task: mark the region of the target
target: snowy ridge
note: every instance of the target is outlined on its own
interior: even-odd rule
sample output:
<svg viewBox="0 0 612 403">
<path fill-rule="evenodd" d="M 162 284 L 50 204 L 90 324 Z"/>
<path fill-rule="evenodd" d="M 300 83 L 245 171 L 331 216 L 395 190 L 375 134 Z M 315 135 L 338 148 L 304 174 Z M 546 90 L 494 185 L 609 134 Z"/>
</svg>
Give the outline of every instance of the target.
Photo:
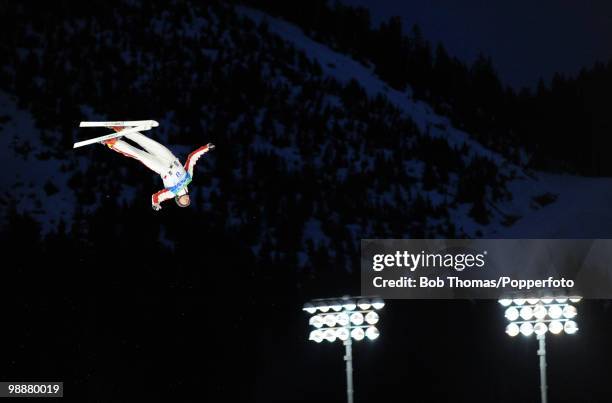
<svg viewBox="0 0 612 403">
<path fill-rule="evenodd" d="M 436 114 L 428 104 L 412 98 L 411 91 L 401 92 L 390 87 L 375 74 L 373 68 L 365 66 L 346 55 L 334 51 L 328 47 L 309 38 L 299 27 L 280 19 L 268 15 L 258 10 L 242 6 L 237 6 L 236 11 L 260 25 L 263 21 L 267 24 L 269 31 L 276 34 L 319 63 L 324 73 L 340 82 L 345 84 L 352 80 L 356 80 L 372 98 L 381 95 L 385 96 L 396 108 L 411 118 L 417 125 L 422 133 L 428 133 L 433 136 L 444 138 L 450 146 L 459 148 L 466 144 L 471 153 L 488 158 L 501 165 L 505 160 L 501 155 L 486 148 L 472 138 L 466 133 L 453 127 L 448 118 Z"/>
<path fill-rule="evenodd" d="M 390 102 L 400 113 L 414 121 L 421 132 L 435 138 L 443 139 L 450 147 L 457 149 L 465 147 L 468 153 L 464 158 L 466 164 L 475 156 L 487 158 L 497 165 L 503 175 L 523 181 L 533 180 L 524 174 L 522 168 L 510 163 L 501 155 L 488 149 L 473 139 L 466 133 L 453 127 L 448 118 L 436 114 L 428 104 L 412 98 L 410 90 L 401 92 L 391 88 L 375 74 L 373 68 L 367 67 L 348 56 L 337 52 L 324 45 L 311 39 L 297 26 L 254 9 L 238 5 L 235 10 L 242 16 L 252 20 L 257 24 L 265 23 L 269 32 L 277 35 L 288 44 L 305 53 L 309 59 L 318 63 L 321 67 L 323 74 L 343 84 L 355 79 L 371 99 L 381 95 Z M 508 211 L 529 211 L 530 198 L 537 196 L 537 189 L 532 187 L 533 193 L 528 192 L 525 200 L 521 199 L 518 206 L 513 203 L 507 203 L 504 209 L 492 209 L 490 224 L 483 226 L 470 217 L 470 205 L 462 204 L 448 211 L 459 232 L 472 236 L 482 236 L 487 233 L 496 233 L 504 230 L 503 222 L 507 219 Z M 424 190 L 419 182 L 408 187 L 398 183 L 394 190 L 410 200 L 420 194 L 435 207 L 453 196 L 458 179 L 454 177 L 444 195 L 436 190 Z M 274 152 L 286 161 L 287 166 L 300 167 L 299 151 L 292 152 L 290 148 L 280 149 L 260 138 L 256 142 L 256 147 Z M 360 149 L 361 156 L 354 164 L 355 168 L 366 172 L 374 170 L 374 157 Z M 411 172 L 418 177 L 423 177 L 425 162 L 418 160 L 404 161 L 406 172 Z M 382 194 L 370 192 L 369 197 L 381 206 L 393 204 L 393 194 L 390 190 Z M 326 97 L 327 103 L 333 107 L 341 107 L 341 102 L 332 95 Z M 339 181 L 344 181 L 348 175 L 345 167 L 337 171 L 336 176 Z M 433 218 L 428 218 L 431 227 L 442 223 Z M 389 149 L 385 152 L 390 156 L 394 151 Z M 354 157 L 352 148 L 347 154 Z M 321 237 L 327 236 L 322 233 Z"/>
<path fill-rule="evenodd" d="M 236 6 L 237 12 L 259 24 L 265 22 L 269 31 L 276 34 L 319 63 L 325 75 L 344 83 L 355 80 L 364 88 L 371 98 L 382 94 L 398 109 L 415 121 L 421 131 L 435 137 L 443 138 L 453 147 L 467 146 L 472 154 L 489 158 L 512 173 L 515 178 L 509 184 L 510 192 L 515 195 L 514 200 L 498 205 L 498 212 L 517 217 L 517 222 L 509 227 L 495 222 L 487 226 L 482 226 L 469 219 L 466 204 L 451 212 L 457 222 L 461 222 L 466 233 L 473 234 L 480 230 L 483 237 L 526 237 L 558 238 L 569 237 L 606 237 L 612 234 L 612 178 L 585 178 L 573 176 L 537 173 L 533 175 L 525 175 L 520 168 L 508 163 L 501 155 L 486 148 L 462 131 L 453 127 L 448 118 L 436 114 L 428 104 L 412 98 L 410 90 L 401 92 L 391 88 L 374 73 L 373 68 L 367 67 L 347 56 L 336 52 L 326 46 L 311 39 L 297 26 L 248 7 Z M 546 194 L 556 199 L 546 206 L 538 206 L 533 199 Z M 435 191 L 424 192 L 434 205 L 444 197 Z M 412 161 L 412 166 L 419 170 L 422 161 Z M 343 178 L 339 170 L 339 179 Z"/>
</svg>

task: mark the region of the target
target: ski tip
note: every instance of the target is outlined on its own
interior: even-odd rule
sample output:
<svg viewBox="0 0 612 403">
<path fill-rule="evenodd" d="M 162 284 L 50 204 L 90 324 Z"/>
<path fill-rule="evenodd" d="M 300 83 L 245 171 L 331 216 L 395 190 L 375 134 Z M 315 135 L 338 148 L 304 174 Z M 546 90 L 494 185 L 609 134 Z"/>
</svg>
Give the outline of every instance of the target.
<svg viewBox="0 0 612 403">
<path fill-rule="evenodd" d="M 79 123 L 79 127 L 134 127 L 141 126 L 158 127 L 159 123 L 154 120 L 142 120 L 140 121 L 82 121 Z"/>
</svg>

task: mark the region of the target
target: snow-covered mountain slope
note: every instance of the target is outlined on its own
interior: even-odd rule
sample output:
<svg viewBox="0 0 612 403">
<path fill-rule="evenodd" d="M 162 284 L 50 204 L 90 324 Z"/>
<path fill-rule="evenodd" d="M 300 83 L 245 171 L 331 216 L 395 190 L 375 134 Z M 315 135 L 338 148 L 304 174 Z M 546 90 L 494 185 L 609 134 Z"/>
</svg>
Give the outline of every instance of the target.
<svg viewBox="0 0 612 403">
<path fill-rule="evenodd" d="M 547 192 L 559 193 L 563 189 L 545 184 L 555 176 L 549 175 L 543 178 L 539 175 L 525 174 L 522 168 L 510 163 L 502 156 L 484 147 L 464 132 L 454 127 L 447 117 L 436 114 L 428 104 L 413 98 L 410 89 L 405 92 L 398 91 L 390 87 L 375 74 L 373 67 L 364 65 L 348 56 L 337 52 L 305 35 L 300 28 L 279 18 L 272 17 L 258 10 L 247 7 L 240 6 L 236 8 L 239 14 L 254 21 L 258 24 L 265 24 L 268 30 L 303 52 L 312 60 L 320 65 L 324 74 L 342 83 L 347 83 L 352 80 L 357 81 L 365 90 L 370 97 L 383 96 L 405 115 L 414 121 L 422 132 L 443 139 L 452 147 L 458 148 L 465 147 L 469 150 L 469 156 L 477 155 L 494 161 L 501 171 L 513 178 L 511 185 L 514 198 L 508 203 L 501 203 L 497 210 L 498 218 L 506 216 L 517 218 L 529 213 L 538 206 L 533 199 Z M 484 227 L 476 223 L 468 217 L 467 206 L 459 206 L 450 213 L 467 234 L 505 234 L 507 227 L 500 222 L 494 222 Z M 441 196 L 435 192 L 431 192 L 427 195 L 432 201 Z"/>
<path fill-rule="evenodd" d="M 411 118 L 417 125 L 420 131 L 435 137 L 443 138 L 451 147 L 459 147 L 467 146 L 470 153 L 491 159 L 500 165 L 505 164 L 505 159 L 498 154 L 484 147 L 464 132 L 453 127 L 448 118 L 437 114 L 433 110 L 427 103 L 417 100 L 412 97 L 410 88 L 405 92 L 398 91 L 390 87 L 374 73 L 373 67 L 367 67 L 348 56 L 334 51 L 328 47 L 313 40 L 304 34 L 300 28 L 279 18 L 272 17 L 258 10 L 238 5 L 237 10 L 241 15 L 251 19 L 258 24 L 265 23 L 270 32 L 278 35 L 297 49 L 302 51 L 312 60 L 316 61 L 321 67 L 324 74 L 340 82 L 345 84 L 352 80 L 357 81 L 364 89 L 370 97 L 383 96 L 400 111 Z M 515 168 L 508 165 L 508 169 Z"/>
<path fill-rule="evenodd" d="M 246 7 L 237 7 L 238 12 L 260 24 L 265 23 L 269 30 L 275 33 L 320 64 L 324 73 L 340 82 L 357 81 L 371 97 L 383 95 L 396 107 L 416 122 L 420 130 L 445 139 L 451 146 L 458 147 L 468 146 L 470 152 L 493 160 L 505 170 L 510 170 L 517 176 L 507 185 L 514 198 L 509 203 L 501 203 L 497 208 L 518 220 L 511 226 L 492 224 L 482 228 L 483 236 L 517 238 L 569 238 L 606 237 L 612 235 L 612 178 L 587 178 L 574 176 L 539 173 L 524 175 L 521 169 L 509 163 L 500 155 L 484 147 L 464 132 L 453 127 L 448 118 L 438 115 L 426 103 L 412 98 L 410 89 L 403 93 L 390 87 L 375 74 L 373 68 L 365 66 L 346 55 L 338 53 L 306 36 L 301 29 L 290 23 L 270 16 L 258 10 Z M 457 220 L 465 222 L 465 218 L 457 211 Z M 550 199 L 538 202 L 539 198 Z M 475 224 L 473 230 L 478 230 Z"/>
</svg>

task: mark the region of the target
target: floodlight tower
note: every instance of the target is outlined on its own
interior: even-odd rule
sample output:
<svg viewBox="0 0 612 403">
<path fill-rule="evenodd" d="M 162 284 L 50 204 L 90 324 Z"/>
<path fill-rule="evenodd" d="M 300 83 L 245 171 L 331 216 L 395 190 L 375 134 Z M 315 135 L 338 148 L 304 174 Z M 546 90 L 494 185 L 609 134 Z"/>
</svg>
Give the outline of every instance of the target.
<svg viewBox="0 0 612 403">
<path fill-rule="evenodd" d="M 319 299 L 308 302 L 304 305 L 303 310 L 311 315 L 308 323 L 316 329 L 310 331 L 309 340 L 319 343 L 324 340 L 331 342 L 338 340 L 342 341 L 345 347 L 345 354 L 347 389 L 347 403 L 353 403 L 353 381 L 352 346 L 353 340 L 360 341 L 364 339 L 374 340 L 379 337 L 379 332 L 375 325 L 379 322 L 378 311 L 384 307 L 385 303 L 380 297 L 345 297 L 335 299 Z"/>
<path fill-rule="evenodd" d="M 575 334 L 579 329 L 574 319 L 577 315 L 577 309 L 570 303 L 578 303 L 582 297 L 550 297 L 548 298 L 529 298 L 501 299 L 497 302 L 506 307 L 505 316 L 510 322 L 506 328 L 506 333 L 512 337 L 516 336 L 520 333 L 527 337 L 535 334 L 539 342 L 539 348 L 537 352 L 539 357 L 540 375 L 541 403 L 547 403 L 546 356 L 545 336 L 548 331 L 554 335 L 562 333 Z"/>
</svg>

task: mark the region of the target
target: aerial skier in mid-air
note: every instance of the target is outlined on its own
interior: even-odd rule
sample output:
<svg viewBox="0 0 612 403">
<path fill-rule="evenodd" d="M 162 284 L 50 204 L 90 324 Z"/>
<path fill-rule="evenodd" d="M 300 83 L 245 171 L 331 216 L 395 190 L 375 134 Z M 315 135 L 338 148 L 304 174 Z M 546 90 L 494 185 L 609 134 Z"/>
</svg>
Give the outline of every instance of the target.
<svg viewBox="0 0 612 403">
<path fill-rule="evenodd" d="M 188 186 L 192 180 L 194 167 L 198 159 L 204 154 L 213 149 L 214 145 L 210 143 L 200 147 L 189 154 L 183 166 L 179 160 L 168 148 L 139 132 L 158 126 L 156 121 L 130 121 L 128 122 L 81 122 L 80 127 L 111 127 L 116 133 L 81 142 L 75 143 L 74 148 L 95 143 L 101 143 L 122 155 L 136 159 L 161 176 L 164 184 L 164 189 L 152 195 L 152 208 L 157 211 L 161 209 L 161 202 L 174 198 L 179 207 L 188 207 L 191 203 L 188 191 Z M 140 149 L 119 138 L 124 137 L 142 147 Z"/>
</svg>

